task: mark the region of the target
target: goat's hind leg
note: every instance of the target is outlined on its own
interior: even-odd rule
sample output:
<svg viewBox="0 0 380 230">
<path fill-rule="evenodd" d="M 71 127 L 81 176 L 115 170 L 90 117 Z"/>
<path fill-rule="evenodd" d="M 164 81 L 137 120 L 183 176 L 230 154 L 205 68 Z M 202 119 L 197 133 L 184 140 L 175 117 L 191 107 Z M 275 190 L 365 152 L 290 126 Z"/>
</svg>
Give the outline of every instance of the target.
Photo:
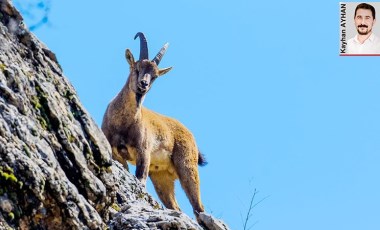
<svg viewBox="0 0 380 230">
<path fill-rule="evenodd" d="M 198 166 L 196 161 L 192 162 L 191 160 L 187 160 L 186 161 L 184 157 L 182 160 L 174 160 L 176 169 L 181 185 L 185 192 L 193 208 L 193 212 L 197 218 L 200 212 L 204 212 L 204 208 L 201 201 L 200 192 L 200 183 L 198 171 Z"/>
<path fill-rule="evenodd" d="M 167 208 L 176 210 L 180 210 L 180 209 L 177 202 L 175 198 L 175 194 L 174 185 L 175 179 L 177 179 L 176 175 L 167 171 L 161 171 L 157 172 L 150 172 L 150 177 L 157 193 L 161 201 L 164 205 Z"/>
</svg>

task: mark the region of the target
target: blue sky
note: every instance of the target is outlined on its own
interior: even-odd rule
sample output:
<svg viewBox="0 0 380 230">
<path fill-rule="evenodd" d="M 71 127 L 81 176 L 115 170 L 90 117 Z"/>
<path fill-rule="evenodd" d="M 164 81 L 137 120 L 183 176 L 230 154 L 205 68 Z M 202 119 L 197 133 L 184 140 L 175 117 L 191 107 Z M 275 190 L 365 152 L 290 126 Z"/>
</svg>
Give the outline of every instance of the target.
<svg viewBox="0 0 380 230">
<path fill-rule="evenodd" d="M 112 0 L 104 2 L 66 0 L 52 1 L 48 24 L 38 28 L 34 32 L 57 56 L 65 74 L 75 87 L 83 104 L 100 125 L 107 104 L 119 91 L 127 79 L 129 68 L 124 58 L 124 50 L 129 47 L 137 58 L 139 51 L 139 42 L 132 39 L 138 30 L 146 33 L 151 57 L 167 42 L 171 44 L 160 65 L 164 67 L 173 66 L 173 70 L 155 82 L 144 103 L 146 107 L 179 120 L 193 132 L 201 150 L 207 157 L 209 164 L 200 169 L 202 199 L 207 211 L 222 219 L 233 229 L 243 229 L 241 214 L 245 215 L 254 189 L 259 190 L 256 201 L 267 198 L 254 208 L 250 224 L 255 224 L 252 229 L 262 230 L 289 229 L 295 230 L 380 229 L 380 186 L 378 181 L 380 157 L 380 102 L 379 57 L 339 57 L 339 5 L 337 1 L 251 1 L 247 0 L 225 1 L 122 1 Z M 192 216 L 191 208 L 179 185 L 177 195 L 181 209 Z M 28 23 L 33 23 L 34 18 L 26 18 Z M 154 195 L 154 188 L 149 185 L 148 189 Z"/>
</svg>

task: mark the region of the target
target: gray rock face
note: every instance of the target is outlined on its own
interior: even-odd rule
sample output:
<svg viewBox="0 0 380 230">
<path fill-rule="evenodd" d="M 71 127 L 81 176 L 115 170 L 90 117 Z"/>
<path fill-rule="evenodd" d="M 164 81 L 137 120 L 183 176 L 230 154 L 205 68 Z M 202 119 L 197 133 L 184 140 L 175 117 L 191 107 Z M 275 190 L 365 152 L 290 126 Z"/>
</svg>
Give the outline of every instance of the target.
<svg viewBox="0 0 380 230">
<path fill-rule="evenodd" d="M 184 214 L 176 211 L 165 209 L 148 195 L 143 186 L 118 163 L 112 160 L 110 147 L 102 132 L 78 100 L 75 90 L 65 77 L 55 55 L 23 26 L 22 17 L 8 0 L 0 0 L 0 229 L 134 229 L 203 229 L 193 220 Z M 208 229 L 219 229 L 209 225 Z"/>
<path fill-rule="evenodd" d="M 10 226 L 25 229 L 31 228 L 60 229 L 64 228 L 71 229 L 91 229 L 104 228 L 108 217 L 108 209 L 113 202 L 116 193 L 115 184 L 116 178 L 111 172 L 112 160 L 107 142 L 94 122 L 79 102 L 74 89 L 65 78 L 54 54 L 41 43 L 23 26 L 21 17 L 15 9 L 6 1 L 1 1 L 0 26 L 0 198 L 0 220 Z"/>
</svg>

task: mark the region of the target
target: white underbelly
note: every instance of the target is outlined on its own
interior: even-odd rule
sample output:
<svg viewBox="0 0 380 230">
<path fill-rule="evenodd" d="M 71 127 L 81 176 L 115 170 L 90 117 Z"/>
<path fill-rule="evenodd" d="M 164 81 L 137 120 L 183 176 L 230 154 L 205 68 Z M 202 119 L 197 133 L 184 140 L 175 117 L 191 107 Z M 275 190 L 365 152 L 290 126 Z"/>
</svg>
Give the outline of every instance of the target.
<svg viewBox="0 0 380 230">
<path fill-rule="evenodd" d="M 164 150 L 159 150 L 152 153 L 151 156 L 150 171 L 154 171 L 171 170 L 173 169 L 173 165 L 171 159 L 171 157 L 172 153 L 168 151 Z"/>
<path fill-rule="evenodd" d="M 168 151 L 164 150 L 161 150 L 163 149 L 152 152 L 151 155 L 149 170 L 152 172 L 163 171 L 167 171 L 174 172 L 174 167 L 171 158 L 172 153 Z M 137 158 L 135 149 L 129 146 L 127 146 L 127 147 L 129 154 L 130 159 L 127 161 L 133 165 L 136 165 L 136 160 Z"/>
</svg>

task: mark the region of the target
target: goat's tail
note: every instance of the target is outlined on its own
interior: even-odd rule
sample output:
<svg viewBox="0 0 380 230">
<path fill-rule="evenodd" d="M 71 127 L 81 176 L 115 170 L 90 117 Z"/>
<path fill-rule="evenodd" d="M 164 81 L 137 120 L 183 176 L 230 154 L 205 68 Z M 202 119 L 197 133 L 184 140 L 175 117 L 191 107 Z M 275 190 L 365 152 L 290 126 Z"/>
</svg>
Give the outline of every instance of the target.
<svg viewBox="0 0 380 230">
<path fill-rule="evenodd" d="M 207 162 L 205 157 L 200 151 L 198 154 L 198 165 L 200 166 L 204 166 L 208 164 L 208 162 Z"/>
</svg>

